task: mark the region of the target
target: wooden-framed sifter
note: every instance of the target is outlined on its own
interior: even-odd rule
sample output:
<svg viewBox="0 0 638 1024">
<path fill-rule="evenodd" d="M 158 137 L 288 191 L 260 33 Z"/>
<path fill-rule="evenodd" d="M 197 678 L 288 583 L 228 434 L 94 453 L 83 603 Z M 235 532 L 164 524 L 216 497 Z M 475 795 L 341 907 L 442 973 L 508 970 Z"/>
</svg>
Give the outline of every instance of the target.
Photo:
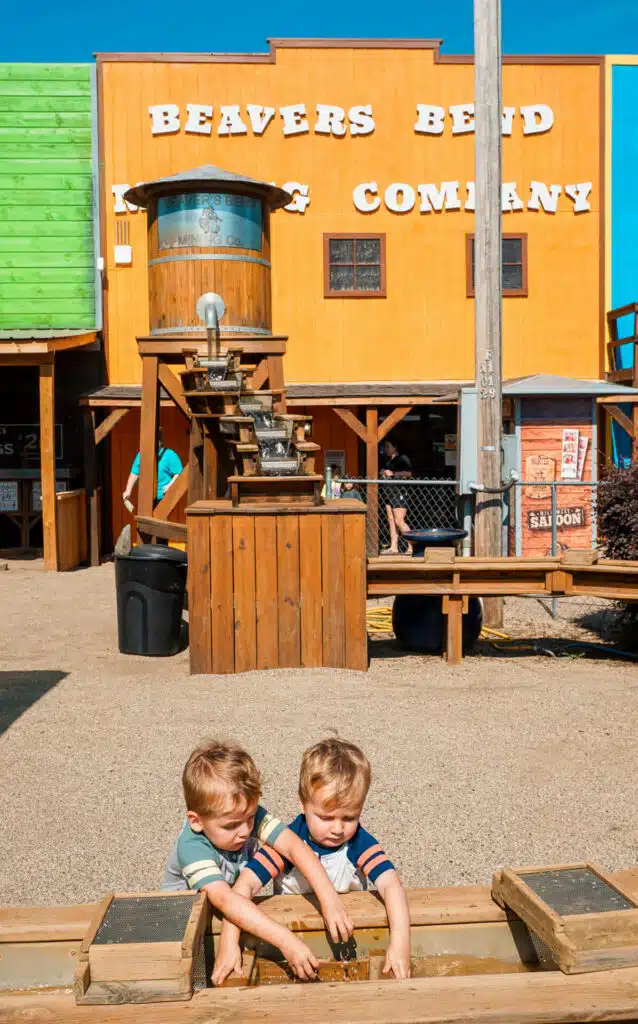
<svg viewBox="0 0 638 1024">
<path fill-rule="evenodd" d="M 518 915 L 528 928 L 540 962 L 549 967 L 557 966 L 566 974 L 583 973 L 638 965 L 638 904 L 633 896 L 627 892 L 609 875 L 593 863 L 582 863 L 523 868 L 505 868 L 494 874 L 491 893 L 496 902 Z"/>
</svg>

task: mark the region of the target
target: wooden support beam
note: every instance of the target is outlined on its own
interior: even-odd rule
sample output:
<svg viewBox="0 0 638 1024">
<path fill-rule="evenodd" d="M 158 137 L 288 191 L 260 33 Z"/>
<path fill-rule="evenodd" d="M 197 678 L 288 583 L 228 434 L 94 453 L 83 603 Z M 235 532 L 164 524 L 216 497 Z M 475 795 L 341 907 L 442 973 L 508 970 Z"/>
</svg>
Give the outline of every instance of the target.
<svg viewBox="0 0 638 1024">
<path fill-rule="evenodd" d="M 267 360 L 268 368 L 269 388 L 274 391 L 283 390 L 283 394 L 274 399 L 273 406 L 274 412 L 286 413 L 286 405 L 285 382 L 282 357 L 278 355 L 268 355 Z"/>
<path fill-rule="evenodd" d="M 203 474 L 204 452 L 204 445 L 200 422 L 192 416 L 189 439 L 189 464 L 190 470 L 188 492 L 188 504 L 190 505 L 204 498 L 204 478 Z"/>
<path fill-rule="evenodd" d="M 607 404 L 604 407 L 611 418 L 635 441 L 634 423 L 632 421 L 618 406 Z M 634 407 L 634 416 L 636 412 L 636 407 Z"/>
<path fill-rule="evenodd" d="M 157 449 L 159 388 L 157 356 L 148 355 L 142 358 L 142 392 L 140 426 L 140 475 L 138 483 L 138 515 L 143 516 L 152 516 L 157 487 Z"/>
<path fill-rule="evenodd" d="M 129 412 L 129 408 L 116 408 L 110 412 L 100 424 L 94 428 L 94 443 L 97 447 L 104 439 L 111 431 Z"/>
<path fill-rule="evenodd" d="M 625 394 L 604 395 L 596 399 L 598 405 L 617 404 L 638 404 L 638 394 L 631 392 Z"/>
<path fill-rule="evenodd" d="M 160 382 L 173 401 L 189 422 L 191 419 L 191 412 L 186 401 L 183 396 L 180 383 L 167 365 L 163 362 L 159 362 L 158 367 L 158 373 Z"/>
<path fill-rule="evenodd" d="M 379 469 L 378 434 L 378 408 L 366 408 L 366 478 L 371 479 L 378 479 Z M 378 529 L 379 503 L 378 484 L 367 484 L 366 502 L 368 506 L 367 529 L 367 556 L 376 556 L 379 551 L 379 533 Z"/>
<path fill-rule="evenodd" d="M 253 390 L 258 390 L 264 387 L 264 385 L 269 381 L 269 364 L 267 359 L 262 359 L 257 368 L 250 378 L 250 385 Z"/>
<path fill-rule="evenodd" d="M 58 571 L 57 530 L 57 517 L 55 474 L 55 369 L 53 363 L 40 365 L 39 374 L 40 438 L 40 459 L 44 566 L 45 570 Z"/>
<path fill-rule="evenodd" d="M 95 412 L 89 406 L 83 406 L 84 430 L 84 482 L 86 497 L 89 549 L 89 561 L 91 566 L 99 565 L 100 548 L 97 483 L 96 433 L 95 422 Z"/>
<path fill-rule="evenodd" d="M 404 417 L 410 410 L 412 406 L 401 406 L 394 409 L 379 426 L 378 431 L 378 440 L 379 442 L 384 439 L 387 435 Z"/>
<path fill-rule="evenodd" d="M 164 520 L 157 519 L 152 516 L 143 516 L 135 515 L 139 534 L 147 541 L 154 542 L 157 537 L 168 540 L 173 540 L 181 543 L 185 543 L 187 539 L 187 530 L 186 525 Z"/>
<path fill-rule="evenodd" d="M 155 508 L 153 513 L 154 517 L 161 519 L 167 518 L 188 490 L 190 464 L 188 462 L 183 468 L 180 474 L 173 482 Z"/>
<path fill-rule="evenodd" d="M 31 366 L 39 366 L 45 364 L 52 364 L 54 360 L 54 355 L 43 351 L 41 353 L 31 352 L 25 352 L 19 353 L 12 351 L 8 351 L 4 343 L 0 343 L 0 366 L 18 367 Z"/>
<path fill-rule="evenodd" d="M 621 383 L 623 382 L 632 383 L 634 376 L 633 368 L 629 367 L 629 368 L 618 369 L 609 371 L 606 376 L 608 381 L 614 383 Z"/>
<path fill-rule="evenodd" d="M 332 411 L 366 444 L 368 440 L 368 434 L 365 426 L 351 410 L 347 408 L 334 406 Z"/>
<path fill-rule="evenodd" d="M 455 665 L 461 663 L 463 656 L 462 634 L 463 616 L 469 609 L 469 597 L 461 595 L 447 595 L 442 598 L 442 612 L 447 617 L 446 628 L 446 659 L 448 664 Z"/>
</svg>

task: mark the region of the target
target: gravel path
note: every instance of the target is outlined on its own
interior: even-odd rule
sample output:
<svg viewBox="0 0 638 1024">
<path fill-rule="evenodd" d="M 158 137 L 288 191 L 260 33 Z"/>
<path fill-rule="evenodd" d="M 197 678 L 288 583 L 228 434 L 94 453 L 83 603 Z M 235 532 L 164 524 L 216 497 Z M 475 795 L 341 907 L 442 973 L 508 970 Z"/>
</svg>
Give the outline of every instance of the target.
<svg viewBox="0 0 638 1024">
<path fill-rule="evenodd" d="M 301 751 L 331 728 L 361 744 L 373 763 L 374 779 L 364 824 L 379 836 L 410 886 L 487 882 L 498 865 L 568 861 L 588 857 L 615 871 L 638 861 L 634 771 L 638 749 L 638 664 L 536 656 L 529 649 L 507 657 L 488 647 L 453 670 L 436 658 L 401 656 L 392 644 L 374 641 L 372 667 L 366 675 L 334 670 L 251 673 L 235 677 L 189 676 L 187 652 L 166 660 L 128 657 L 117 654 L 112 565 L 62 575 L 10 570 L 0 574 L 0 773 L 4 782 L 0 799 L 0 903 L 74 902 L 94 899 L 108 891 L 151 889 L 158 885 L 166 855 L 183 817 L 179 773 L 190 750 L 204 734 L 228 735 L 246 744 L 264 772 L 264 803 L 282 816 L 294 816 L 296 779 Z M 573 617 L 597 623 L 598 607 L 577 607 L 573 615 L 564 601 L 556 624 L 535 601 L 509 601 L 505 625 L 514 636 L 583 636 Z"/>
</svg>

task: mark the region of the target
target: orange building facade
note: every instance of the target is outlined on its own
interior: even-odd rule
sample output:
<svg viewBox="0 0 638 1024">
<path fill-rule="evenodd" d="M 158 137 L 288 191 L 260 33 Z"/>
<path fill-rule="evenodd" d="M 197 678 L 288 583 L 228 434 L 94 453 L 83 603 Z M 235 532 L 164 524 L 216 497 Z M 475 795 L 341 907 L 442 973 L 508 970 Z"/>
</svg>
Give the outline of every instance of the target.
<svg viewBox="0 0 638 1024">
<path fill-rule="evenodd" d="M 273 333 L 289 337 L 284 366 L 290 401 L 315 415 L 315 436 L 325 449 L 343 453 L 347 473 L 364 473 L 372 463 L 360 436 L 333 408 L 347 409 L 364 424 L 370 408 L 380 420 L 398 407 L 423 408 L 442 402 L 441 430 L 454 430 L 455 404 L 446 407 L 451 391 L 474 378 L 474 311 L 472 261 L 474 151 L 472 59 L 441 54 L 437 43 L 426 41 L 301 41 L 272 42 L 269 55 L 98 55 L 98 81 L 102 248 L 105 258 L 105 352 L 109 386 L 140 386 L 141 370 L 135 336 L 148 334 L 146 215 L 122 199 L 127 186 L 209 164 L 281 185 L 293 194 L 293 204 L 272 217 Z M 503 375 L 506 379 L 542 373 L 596 380 L 604 375 L 603 62 L 599 57 L 507 57 L 503 69 L 503 230 L 504 234 Z M 137 448 L 139 418 L 133 412 L 111 434 L 114 532 L 127 517 L 118 499 Z M 166 409 L 165 440 L 185 456 L 188 444 L 184 425 Z M 405 431 L 419 434 L 420 426 L 412 415 Z M 436 472 L 432 461 L 424 456 L 423 472 Z"/>
</svg>

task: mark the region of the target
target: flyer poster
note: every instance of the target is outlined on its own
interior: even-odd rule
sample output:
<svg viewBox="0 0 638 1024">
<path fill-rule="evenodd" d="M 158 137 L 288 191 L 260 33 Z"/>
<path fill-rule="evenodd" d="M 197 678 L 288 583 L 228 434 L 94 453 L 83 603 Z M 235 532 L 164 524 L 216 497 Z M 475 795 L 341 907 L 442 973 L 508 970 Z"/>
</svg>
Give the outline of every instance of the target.
<svg viewBox="0 0 638 1024">
<path fill-rule="evenodd" d="M 577 475 L 579 448 L 579 429 L 570 428 L 563 430 L 561 467 L 561 478 L 567 480 L 577 480 Z"/>
</svg>

